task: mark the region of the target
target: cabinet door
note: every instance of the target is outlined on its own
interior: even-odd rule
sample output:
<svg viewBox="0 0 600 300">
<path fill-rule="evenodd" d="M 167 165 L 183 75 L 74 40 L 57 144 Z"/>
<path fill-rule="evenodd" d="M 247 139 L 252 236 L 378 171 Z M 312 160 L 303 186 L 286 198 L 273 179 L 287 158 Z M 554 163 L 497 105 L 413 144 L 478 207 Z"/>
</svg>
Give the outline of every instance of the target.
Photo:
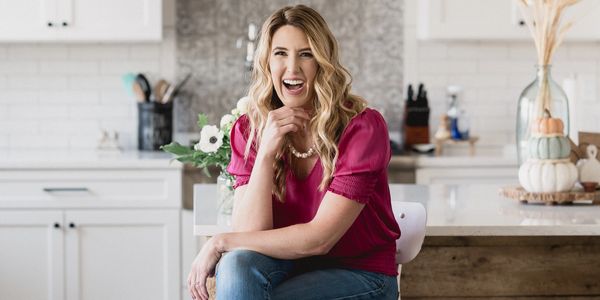
<svg viewBox="0 0 600 300">
<path fill-rule="evenodd" d="M 21 0 L 17 1 L 11 0 L 0 0 L 0 41 L 41 41 L 52 40 L 56 38 L 56 25 L 54 21 L 56 13 L 56 0 Z"/>
<path fill-rule="evenodd" d="M 72 41 L 159 41 L 162 37 L 162 0 L 106 0 L 100 1 L 78 0 L 58 0 L 57 11 L 57 19 L 62 27 L 57 32 L 59 40 Z"/>
<path fill-rule="evenodd" d="M 33 299 L 37 300 L 46 299 L 60 300 L 64 299 L 63 235 L 63 214 L 59 211 L 10 211 L 2 210 L 0 214 L 0 299 L 18 299 L 22 300 Z"/>
<path fill-rule="evenodd" d="M 176 209 L 160 210 L 146 209 L 144 210 L 80 210 L 66 211 L 65 216 L 66 231 L 65 236 L 66 283 L 68 300 L 84 299 L 88 300 L 115 299 L 146 299 L 167 300 L 180 298 L 180 256 L 179 236 L 180 212 Z"/>
<path fill-rule="evenodd" d="M 431 0 L 418 0 L 418 36 L 422 39 L 462 39 L 466 40 L 475 39 L 524 39 L 529 38 L 527 27 L 519 24 L 520 13 L 514 0 Z"/>
</svg>

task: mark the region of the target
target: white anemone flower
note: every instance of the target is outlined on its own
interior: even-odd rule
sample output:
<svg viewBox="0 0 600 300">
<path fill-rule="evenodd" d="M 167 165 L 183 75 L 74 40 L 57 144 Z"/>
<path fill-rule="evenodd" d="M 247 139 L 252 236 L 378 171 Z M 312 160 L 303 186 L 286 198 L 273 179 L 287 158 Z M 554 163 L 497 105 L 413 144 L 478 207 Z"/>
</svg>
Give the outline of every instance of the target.
<svg viewBox="0 0 600 300">
<path fill-rule="evenodd" d="M 220 128 L 223 128 L 230 125 L 235 121 L 235 117 L 233 115 L 229 114 L 226 114 L 221 118 L 220 123 Z"/>
<path fill-rule="evenodd" d="M 248 111 L 249 98 L 248 96 L 244 96 L 238 100 L 236 107 L 239 113 L 242 114 L 246 114 Z"/>
<path fill-rule="evenodd" d="M 215 152 L 222 146 L 224 133 L 220 130 L 214 125 L 205 125 L 202 129 L 200 135 L 200 140 L 194 147 L 194 149 L 207 153 Z"/>
</svg>

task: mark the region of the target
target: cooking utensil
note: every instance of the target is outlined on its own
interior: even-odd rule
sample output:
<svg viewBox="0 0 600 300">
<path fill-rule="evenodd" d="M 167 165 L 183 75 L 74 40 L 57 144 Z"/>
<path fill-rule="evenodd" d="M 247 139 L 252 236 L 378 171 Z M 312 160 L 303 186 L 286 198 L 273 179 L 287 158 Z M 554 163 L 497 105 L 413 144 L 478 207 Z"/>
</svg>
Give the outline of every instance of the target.
<svg viewBox="0 0 600 300">
<path fill-rule="evenodd" d="M 165 94 L 169 86 L 169 84 L 166 80 L 162 79 L 160 79 L 155 85 L 153 90 L 155 98 L 155 101 L 162 103 Z"/>
<path fill-rule="evenodd" d="M 141 103 L 145 102 L 147 101 L 146 94 L 143 90 L 143 89 L 137 81 L 134 81 L 132 84 L 132 89 L 131 87 L 132 92 L 135 96 L 136 100 Z"/>
<path fill-rule="evenodd" d="M 179 82 L 176 86 L 171 89 L 167 90 L 163 103 L 171 102 L 173 98 L 180 92 L 182 88 L 187 82 L 191 77 L 192 73 L 188 73 L 184 78 L 184 79 Z"/>
<path fill-rule="evenodd" d="M 140 73 L 138 73 L 135 79 L 135 82 L 138 83 L 144 95 L 144 101 L 149 101 L 152 93 L 152 89 L 150 84 L 148 80 L 144 74 Z"/>
<path fill-rule="evenodd" d="M 134 83 L 136 79 L 136 75 L 132 73 L 127 73 L 122 76 L 122 83 L 129 95 L 133 96 L 135 95 L 133 89 L 133 83 Z"/>
</svg>

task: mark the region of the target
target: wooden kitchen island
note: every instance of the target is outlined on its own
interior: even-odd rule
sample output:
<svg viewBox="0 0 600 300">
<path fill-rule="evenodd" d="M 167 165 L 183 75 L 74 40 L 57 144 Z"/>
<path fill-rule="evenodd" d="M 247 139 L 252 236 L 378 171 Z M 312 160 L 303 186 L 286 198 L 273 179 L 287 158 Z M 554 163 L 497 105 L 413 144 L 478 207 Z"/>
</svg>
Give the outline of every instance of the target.
<svg viewBox="0 0 600 300">
<path fill-rule="evenodd" d="M 421 202 L 427 209 L 428 217 L 426 239 L 421 253 L 411 262 L 402 266 L 401 279 L 401 294 L 403 299 L 488 299 L 543 298 L 600 299 L 600 207 L 584 203 L 562 206 L 529 205 L 499 196 L 499 185 L 409 185 L 391 184 L 392 204 L 404 201 Z M 208 210 L 195 209 L 195 235 L 210 235 L 227 230 L 227 226 L 211 224 L 216 218 Z M 214 198 L 217 188 L 213 185 L 196 185 L 195 190 L 195 208 L 201 207 Z"/>
</svg>

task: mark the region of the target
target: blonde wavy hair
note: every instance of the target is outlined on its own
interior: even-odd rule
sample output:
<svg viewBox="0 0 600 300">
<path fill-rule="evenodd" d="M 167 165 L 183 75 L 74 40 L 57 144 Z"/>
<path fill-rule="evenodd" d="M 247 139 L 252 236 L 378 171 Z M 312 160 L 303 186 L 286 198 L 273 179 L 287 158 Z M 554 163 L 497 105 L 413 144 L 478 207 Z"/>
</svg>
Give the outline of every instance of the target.
<svg viewBox="0 0 600 300">
<path fill-rule="evenodd" d="M 322 16 L 311 8 L 304 5 L 297 5 L 284 7 L 276 11 L 264 22 L 260 34 L 255 57 L 252 75 L 252 83 L 249 90 L 249 101 L 248 115 L 250 123 L 249 139 L 244 153 L 247 160 L 252 144 L 258 149 L 269 111 L 282 107 L 283 104 L 274 90 L 269 64 L 270 51 L 272 39 L 275 32 L 284 25 L 291 25 L 301 30 L 306 34 L 308 42 L 318 66 L 314 82 L 315 97 L 312 104 L 316 114 L 310 119 L 308 127 L 315 141 L 316 151 L 320 158 L 323 169 L 322 181 L 319 186 L 319 190 L 323 191 L 328 185 L 333 176 L 338 155 L 338 149 L 337 144 L 343 131 L 352 118 L 364 110 L 366 103 L 363 99 L 350 93 L 352 78 L 346 68 L 342 66 L 339 60 L 338 45 L 336 40 Z M 285 193 L 286 166 L 284 158 L 291 163 L 291 155 L 286 144 L 276 156 L 274 166 L 274 186 L 273 193 L 280 201 L 284 203 Z"/>
</svg>

